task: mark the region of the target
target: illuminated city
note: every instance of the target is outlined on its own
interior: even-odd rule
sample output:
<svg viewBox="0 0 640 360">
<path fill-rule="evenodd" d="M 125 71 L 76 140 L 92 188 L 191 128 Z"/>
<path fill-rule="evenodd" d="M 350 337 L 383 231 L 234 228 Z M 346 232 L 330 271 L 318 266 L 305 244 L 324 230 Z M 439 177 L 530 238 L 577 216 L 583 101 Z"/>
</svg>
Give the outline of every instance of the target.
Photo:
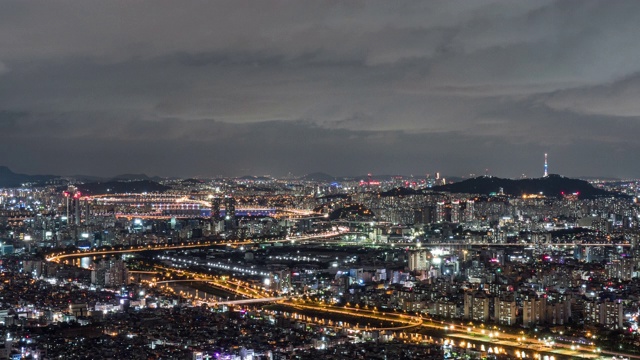
<svg viewBox="0 0 640 360">
<path fill-rule="evenodd" d="M 62 178 L 1 190 L 2 242 L 5 308 L 1 314 L 7 334 L 4 351 L 27 358 L 66 357 L 70 350 L 79 357 L 90 356 L 97 346 L 116 358 L 153 357 L 185 358 L 274 359 L 369 351 L 377 348 L 411 358 L 434 357 L 565 359 L 578 356 L 595 359 L 610 356 L 634 357 L 638 309 L 633 295 L 637 281 L 638 242 L 640 238 L 637 190 L 635 181 L 578 181 L 551 174 L 539 179 L 543 190 L 560 181 L 567 189 L 558 193 L 513 194 L 508 186 L 484 195 L 447 190 L 445 178 L 368 177 L 326 181 L 307 179 L 216 179 L 193 182 L 170 180 L 157 181 L 129 179 L 118 184 L 124 188 L 162 187 L 162 191 L 121 192 L 93 190 L 84 183 Z M 455 182 L 459 185 L 504 180 L 487 176 Z"/>
<path fill-rule="evenodd" d="M 0 2 L 0 108 L 0 357 L 4 359 L 263 360 L 443 359 L 620 360 L 640 359 L 640 205 L 639 126 L 640 51 L 636 45 L 640 2 L 494 1 L 300 2 L 281 1 L 81 2 Z"/>
</svg>

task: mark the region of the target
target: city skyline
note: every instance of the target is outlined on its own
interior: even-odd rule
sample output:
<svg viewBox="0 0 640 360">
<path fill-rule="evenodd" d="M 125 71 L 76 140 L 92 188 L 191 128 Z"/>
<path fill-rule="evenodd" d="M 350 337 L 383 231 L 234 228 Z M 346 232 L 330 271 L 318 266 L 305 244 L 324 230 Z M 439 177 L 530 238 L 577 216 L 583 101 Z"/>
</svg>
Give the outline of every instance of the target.
<svg viewBox="0 0 640 360">
<path fill-rule="evenodd" d="M 0 150 L 4 155 L 3 164 L 20 173 L 87 174 L 101 176 L 129 173 L 190 177 L 306 174 L 320 171 L 334 175 L 381 174 L 423 175 L 437 171 L 458 176 L 489 173 L 500 177 L 541 177 L 542 153 L 551 154 L 550 172 L 572 177 L 598 176 L 640 178 L 640 166 L 633 160 L 640 147 L 634 136 L 640 131 L 635 95 L 640 85 L 640 51 L 634 46 L 640 2 L 619 2 L 615 7 L 606 2 L 505 2 L 497 1 L 360 3 L 241 2 L 186 3 L 178 9 L 172 3 L 112 2 L 98 4 L 83 2 L 48 3 L 6 2 L 0 5 L 0 45 L 5 50 L 0 57 Z"/>
<path fill-rule="evenodd" d="M 428 172 L 421 174 L 384 173 L 374 174 L 370 173 L 364 174 L 329 174 L 323 171 L 316 171 L 300 174 L 289 173 L 285 175 L 257 174 L 231 175 L 224 176 L 219 174 L 206 176 L 197 175 L 192 177 L 199 178 L 215 178 L 220 177 L 237 178 L 247 176 L 263 177 L 282 178 L 301 178 L 318 176 L 323 177 L 332 177 L 336 179 L 365 178 L 371 179 L 377 176 L 380 177 L 397 176 L 421 178 L 432 178 L 437 179 L 449 177 L 456 179 L 464 179 L 485 176 L 507 177 L 490 173 L 489 169 L 485 169 L 483 174 L 472 173 L 466 174 L 444 174 L 439 171 Z M 78 173 L 72 174 L 22 174 L 14 172 L 11 168 L 0 164 L 0 174 L 10 176 L 48 176 L 86 178 L 89 180 L 118 180 L 153 178 L 157 179 L 166 178 L 172 178 L 179 179 L 179 176 L 167 176 L 163 177 L 155 174 L 139 173 L 123 173 L 98 176 L 91 174 L 82 174 Z M 530 176 L 524 173 L 519 176 L 520 179 L 525 178 L 545 178 L 553 174 L 563 176 L 560 174 L 550 173 L 548 170 L 548 154 L 544 153 L 543 174 L 537 177 L 535 173 Z M 603 176 L 600 179 L 615 179 Z M 587 176 L 585 178 L 597 178 Z"/>
</svg>

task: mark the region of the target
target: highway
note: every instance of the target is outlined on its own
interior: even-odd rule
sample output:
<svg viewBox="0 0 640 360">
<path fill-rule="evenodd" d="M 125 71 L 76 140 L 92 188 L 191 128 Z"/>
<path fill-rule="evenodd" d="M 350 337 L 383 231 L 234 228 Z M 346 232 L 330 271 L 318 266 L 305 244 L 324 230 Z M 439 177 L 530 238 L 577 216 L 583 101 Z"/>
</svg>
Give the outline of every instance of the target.
<svg viewBox="0 0 640 360">
<path fill-rule="evenodd" d="M 64 259 L 91 256 L 98 256 L 149 251 L 179 250 L 184 249 L 199 248 L 219 245 L 238 246 L 253 244 L 278 243 L 291 242 L 291 243 L 332 238 L 340 236 L 349 232 L 343 230 L 323 233 L 321 234 L 292 237 L 270 240 L 264 240 L 256 241 L 252 239 L 246 240 L 224 240 L 200 241 L 193 243 L 165 244 L 158 244 L 134 247 L 115 250 L 111 249 L 107 250 L 91 250 L 85 251 L 77 250 L 73 252 L 65 252 L 49 254 L 44 258 L 49 262 L 58 262 Z"/>
<path fill-rule="evenodd" d="M 259 241 L 251 240 L 236 240 L 232 241 L 228 240 L 201 241 L 194 243 L 166 244 L 157 244 L 114 250 L 97 250 L 66 252 L 49 254 L 45 257 L 46 261 L 58 262 L 64 259 L 91 256 L 98 256 L 139 252 L 152 250 L 156 251 L 175 250 L 206 247 L 220 245 L 226 245 L 235 247 L 252 244 L 277 243 L 292 242 L 290 243 L 303 242 L 311 243 L 310 242 L 322 239 L 328 239 L 353 233 L 348 231 L 338 231 L 318 235 L 300 236 L 281 239 Z M 385 245 L 389 246 L 408 247 L 449 247 L 460 246 L 471 247 L 475 246 L 490 247 L 528 247 L 534 244 L 507 244 L 485 243 L 435 243 L 431 244 L 425 243 L 400 243 L 398 244 L 374 244 L 377 246 L 381 246 Z M 605 244 L 589 243 L 587 244 L 559 243 L 557 244 L 544 244 L 551 247 L 586 246 L 597 246 L 612 247 L 614 246 L 627 247 L 631 245 L 627 244 Z"/>
<path fill-rule="evenodd" d="M 374 320 L 390 322 L 399 322 L 403 324 L 396 327 L 374 327 L 370 326 L 364 327 L 350 327 L 358 330 L 399 331 L 408 330 L 422 326 L 423 320 L 421 317 L 402 314 L 396 314 L 380 312 L 372 310 L 338 307 L 314 303 L 298 302 L 296 298 L 282 303 L 295 309 L 304 310 L 310 310 L 328 313 L 345 315 L 357 318 L 362 318 L 368 320 Z"/>
</svg>

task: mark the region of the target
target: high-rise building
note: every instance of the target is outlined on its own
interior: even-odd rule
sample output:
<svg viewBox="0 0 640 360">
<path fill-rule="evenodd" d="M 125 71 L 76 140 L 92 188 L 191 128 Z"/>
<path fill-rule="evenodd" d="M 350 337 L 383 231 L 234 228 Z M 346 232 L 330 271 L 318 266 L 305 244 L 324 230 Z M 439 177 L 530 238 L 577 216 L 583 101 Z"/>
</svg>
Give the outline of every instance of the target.
<svg viewBox="0 0 640 360">
<path fill-rule="evenodd" d="M 211 222 L 212 232 L 215 234 L 219 234 L 222 230 L 223 221 L 221 217 L 221 199 L 218 197 L 213 197 L 211 200 Z"/>
<path fill-rule="evenodd" d="M 452 200 L 450 204 L 450 216 L 451 222 L 455 223 L 459 223 L 461 218 L 461 211 L 460 201 L 458 200 Z"/>
<path fill-rule="evenodd" d="M 214 221 L 219 220 L 221 217 L 221 203 L 220 198 L 216 197 L 213 197 L 211 201 L 211 219 Z"/>
<path fill-rule="evenodd" d="M 495 321 L 502 325 L 515 325 L 517 317 L 517 310 L 515 298 L 511 297 L 502 298 L 496 297 L 494 301 L 494 313 Z"/>
<path fill-rule="evenodd" d="M 423 250 L 421 251 L 415 251 L 410 253 L 409 258 L 409 271 L 417 271 L 428 270 L 430 264 L 427 259 L 427 251 Z"/>
<path fill-rule="evenodd" d="M 529 327 L 544 322 L 546 315 L 546 299 L 542 297 L 540 298 L 531 297 L 523 301 L 523 327 Z"/>
<path fill-rule="evenodd" d="M 436 207 L 432 205 L 428 205 L 414 210 L 414 224 L 430 224 L 436 222 Z"/>
<path fill-rule="evenodd" d="M 121 260 L 115 260 L 110 262 L 110 267 L 106 274 L 105 279 L 105 285 L 108 287 L 118 287 L 130 284 L 129 278 L 129 274 L 125 263 Z"/>
<path fill-rule="evenodd" d="M 436 215 L 435 219 L 437 223 L 450 222 L 451 208 L 450 204 L 444 202 L 444 201 L 440 201 L 436 203 Z"/>
<path fill-rule="evenodd" d="M 634 264 L 632 258 L 622 258 L 620 259 L 615 259 L 605 265 L 605 271 L 608 278 L 619 279 L 623 281 L 630 281 L 633 275 L 633 270 Z"/>
<path fill-rule="evenodd" d="M 434 308 L 435 314 L 433 315 L 439 316 L 445 318 L 454 318 L 458 317 L 458 310 L 456 303 L 452 301 L 439 300 L 434 304 Z"/>
<path fill-rule="evenodd" d="M 608 329 L 615 330 L 621 329 L 623 325 L 623 303 L 619 300 L 611 301 L 607 299 L 605 302 L 591 301 L 586 301 L 584 309 L 585 322 L 591 324 L 598 324 L 603 326 Z"/>
<path fill-rule="evenodd" d="M 485 322 L 489 320 L 490 308 L 490 299 L 485 293 L 477 291 L 479 292 L 466 292 L 464 296 L 464 318 L 474 321 Z"/>
<path fill-rule="evenodd" d="M 232 230 L 236 228 L 236 202 L 235 198 L 231 197 L 227 197 L 225 200 L 225 228 L 228 230 Z"/>
<path fill-rule="evenodd" d="M 80 204 L 79 193 L 76 193 L 74 196 L 73 206 L 74 208 L 74 224 L 76 225 L 80 225 Z"/>
<path fill-rule="evenodd" d="M 547 303 L 546 308 L 546 323 L 553 325 L 563 325 L 567 323 L 571 314 L 571 302 L 567 300 L 563 300 L 557 302 L 551 303 Z"/>
<path fill-rule="evenodd" d="M 618 330 L 622 328 L 623 324 L 623 305 L 621 300 L 612 301 L 607 300 L 599 304 L 600 309 L 599 314 L 599 323 L 605 327 L 609 329 Z"/>
<path fill-rule="evenodd" d="M 464 222 L 468 222 L 473 221 L 474 217 L 474 200 L 468 199 L 464 205 L 462 218 L 461 220 Z"/>
<path fill-rule="evenodd" d="M 91 277 L 91 283 L 98 286 L 111 287 L 118 287 L 130 284 L 129 273 L 123 260 L 115 259 L 111 260 L 103 260 L 97 263 L 95 268 L 92 272 Z"/>
</svg>

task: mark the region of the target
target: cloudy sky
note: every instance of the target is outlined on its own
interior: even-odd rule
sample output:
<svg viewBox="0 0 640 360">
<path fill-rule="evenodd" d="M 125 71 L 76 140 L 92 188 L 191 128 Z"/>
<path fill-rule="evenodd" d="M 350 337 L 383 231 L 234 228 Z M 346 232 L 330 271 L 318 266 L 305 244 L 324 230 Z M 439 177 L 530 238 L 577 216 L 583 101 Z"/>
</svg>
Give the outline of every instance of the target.
<svg viewBox="0 0 640 360">
<path fill-rule="evenodd" d="M 438 171 L 449 175 L 490 174 L 507 177 L 542 176 L 543 153 L 549 152 L 550 171 L 568 176 L 595 176 L 640 177 L 640 45 L 640 1 L 315 1 L 80 1 L 0 1 L 0 164 L 22 173 L 85 174 L 108 176 L 125 172 L 166 176 L 261 175 L 303 174 L 318 171 L 339 175 L 395 173 L 420 176 Z"/>
</svg>

